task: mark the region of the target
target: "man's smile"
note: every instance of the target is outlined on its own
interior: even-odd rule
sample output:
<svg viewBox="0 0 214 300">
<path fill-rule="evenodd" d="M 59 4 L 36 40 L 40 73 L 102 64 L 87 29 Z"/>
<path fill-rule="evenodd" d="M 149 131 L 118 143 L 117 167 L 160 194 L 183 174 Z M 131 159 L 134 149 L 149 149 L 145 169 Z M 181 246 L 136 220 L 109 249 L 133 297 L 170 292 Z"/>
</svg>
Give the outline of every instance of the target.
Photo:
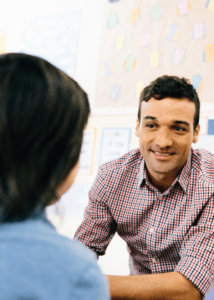
<svg viewBox="0 0 214 300">
<path fill-rule="evenodd" d="M 176 152 L 163 152 L 151 150 L 151 151 L 155 156 L 155 158 L 160 159 L 167 159 L 172 157 L 175 153 Z"/>
</svg>

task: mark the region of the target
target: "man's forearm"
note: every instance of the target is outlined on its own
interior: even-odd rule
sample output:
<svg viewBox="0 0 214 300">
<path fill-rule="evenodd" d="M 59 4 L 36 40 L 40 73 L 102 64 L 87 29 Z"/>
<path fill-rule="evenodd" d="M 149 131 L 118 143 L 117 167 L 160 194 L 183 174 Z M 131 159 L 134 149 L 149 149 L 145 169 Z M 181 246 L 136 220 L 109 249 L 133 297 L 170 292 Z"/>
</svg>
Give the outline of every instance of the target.
<svg viewBox="0 0 214 300">
<path fill-rule="evenodd" d="M 152 274 L 146 275 L 124 276 L 113 276 L 109 275 L 108 278 L 112 300 L 117 300 L 121 299 L 126 300 L 144 300 L 148 299 L 163 300 L 201 300 L 201 294 L 191 282 L 187 280 L 184 276 L 179 273 L 175 272 L 168 272 L 170 273 Z"/>
</svg>

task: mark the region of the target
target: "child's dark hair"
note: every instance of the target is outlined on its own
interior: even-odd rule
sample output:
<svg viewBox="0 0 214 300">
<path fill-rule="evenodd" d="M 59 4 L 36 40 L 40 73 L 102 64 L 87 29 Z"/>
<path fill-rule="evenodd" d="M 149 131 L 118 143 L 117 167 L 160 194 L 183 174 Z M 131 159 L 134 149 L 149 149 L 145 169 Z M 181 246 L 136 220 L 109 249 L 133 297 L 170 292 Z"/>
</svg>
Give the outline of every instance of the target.
<svg viewBox="0 0 214 300">
<path fill-rule="evenodd" d="M 45 60 L 31 55 L 16 53 L 11 53 L 0 56 L 0 178 L 0 221 L 5 222 L 15 220 L 24 220 L 39 205 L 45 207 L 57 198 L 56 189 L 63 181 L 78 161 L 80 153 L 84 128 L 87 123 L 90 110 L 87 95 L 76 82 L 63 72 Z"/>
</svg>

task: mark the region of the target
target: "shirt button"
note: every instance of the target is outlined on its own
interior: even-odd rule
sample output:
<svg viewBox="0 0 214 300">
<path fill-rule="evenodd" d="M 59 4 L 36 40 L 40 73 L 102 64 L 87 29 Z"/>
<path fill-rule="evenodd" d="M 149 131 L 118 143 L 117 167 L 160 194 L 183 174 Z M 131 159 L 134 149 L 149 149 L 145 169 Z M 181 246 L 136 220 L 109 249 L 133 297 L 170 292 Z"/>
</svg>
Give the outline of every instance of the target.
<svg viewBox="0 0 214 300">
<path fill-rule="evenodd" d="M 152 258 L 152 262 L 155 263 L 156 263 L 156 259 L 154 258 Z"/>
<path fill-rule="evenodd" d="M 154 233 L 154 228 L 153 227 L 149 229 L 150 234 L 151 233 Z"/>
</svg>

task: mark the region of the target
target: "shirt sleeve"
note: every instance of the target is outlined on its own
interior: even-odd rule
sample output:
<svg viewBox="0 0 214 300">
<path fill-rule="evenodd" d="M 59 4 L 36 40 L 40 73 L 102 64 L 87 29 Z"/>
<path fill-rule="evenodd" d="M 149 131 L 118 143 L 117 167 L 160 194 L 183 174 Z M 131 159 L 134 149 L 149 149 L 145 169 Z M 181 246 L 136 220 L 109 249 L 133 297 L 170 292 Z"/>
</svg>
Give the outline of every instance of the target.
<svg viewBox="0 0 214 300">
<path fill-rule="evenodd" d="M 190 229 L 188 233 L 185 237 L 184 245 L 185 245 L 181 252 L 181 259 L 176 267 L 174 271 L 180 273 L 186 277 L 189 281 L 193 283 L 196 288 L 202 293 L 202 300 L 210 290 L 214 281 L 214 194 L 206 204 L 200 213 L 194 225 Z"/>
<path fill-rule="evenodd" d="M 116 223 L 113 218 L 109 207 L 107 203 L 108 203 L 110 196 L 107 187 L 111 182 L 106 182 L 105 175 L 100 168 L 94 184 L 91 189 L 89 193 L 89 201 L 88 205 L 85 210 L 84 214 L 84 218 L 82 223 L 77 230 L 75 234 L 74 238 L 87 246 L 97 253 L 99 255 L 104 255 L 107 247 L 114 235 L 116 231 L 117 227 Z"/>
</svg>

